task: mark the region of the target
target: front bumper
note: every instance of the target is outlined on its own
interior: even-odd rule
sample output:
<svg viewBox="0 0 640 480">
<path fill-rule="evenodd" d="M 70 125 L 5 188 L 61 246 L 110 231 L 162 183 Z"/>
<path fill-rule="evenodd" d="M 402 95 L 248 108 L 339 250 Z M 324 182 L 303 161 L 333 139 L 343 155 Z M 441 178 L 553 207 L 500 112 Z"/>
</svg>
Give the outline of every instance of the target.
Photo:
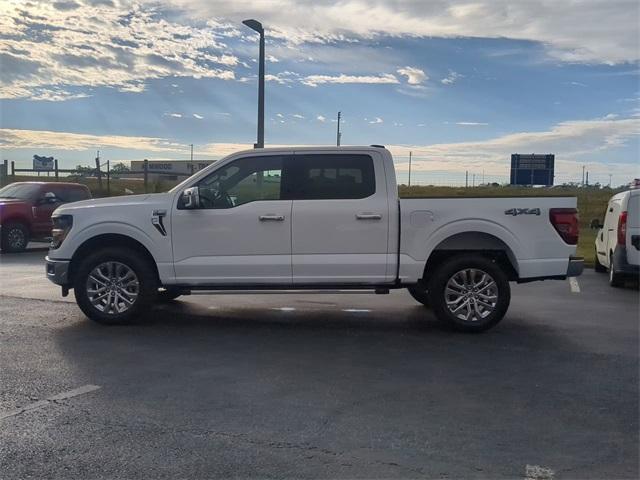
<svg viewBox="0 0 640 480">
<path fill-rule="evenodd" d="M 66 260 L 58 260 L 50 259 L 47 255 L 46 259 L 46 275 L 49 280 L 55 284 L 65 287 L 69 285 L 70 281 L 69 276 L 69 269 L 70 261 Z"/>
<path fill-rule="evenodd" d="M 581 257 L 570 257 L 568 266 L 567 271 L 567 277 L 575 277 L 579 276 L 583 273 L 584 267 L 584 259 Z"/>
</svg>

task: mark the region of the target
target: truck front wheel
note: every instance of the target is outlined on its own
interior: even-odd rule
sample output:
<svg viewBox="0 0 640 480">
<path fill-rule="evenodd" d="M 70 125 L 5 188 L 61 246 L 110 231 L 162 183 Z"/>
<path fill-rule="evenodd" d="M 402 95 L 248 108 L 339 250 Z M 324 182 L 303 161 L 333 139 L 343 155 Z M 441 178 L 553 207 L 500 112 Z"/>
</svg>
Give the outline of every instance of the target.
<svg viewBox="0 0 640 480">
<path fill-rule="evenodd" d="M 23 223 L 17 222 L 11 222 L 2 226 L 1 235 L 1 250 L 8 253 L 14 253 L 21 252 L 25 250 L 29 241 L 29 230 Z"/>
<path fill-rule="evenodd" d="M 437 318 L 441 321 L 460 331 L 471 332 L 479 332 L 484 331 L 494 326 L 503 319 L 510 302 L 510 289 L 507 274 L 491 259 L 477 254 L 464 254 L 459 256 L 452 257 L 439 266 L 429 278 L 428 288 L 429 302 Z"/>
<path fill-rule="evenodd" d="M 74 292 L 77 303 L 87 317 L 99 323 L 108 324 L 122 324 L 129 323 L 148 310 L 155 299 L 157 294 L 157 282 L 155 272 L 149 262 L 134 251 L 120 248 L 103 248 L 85 258 L 80 264 L 74 274 Z"/>
</svg>

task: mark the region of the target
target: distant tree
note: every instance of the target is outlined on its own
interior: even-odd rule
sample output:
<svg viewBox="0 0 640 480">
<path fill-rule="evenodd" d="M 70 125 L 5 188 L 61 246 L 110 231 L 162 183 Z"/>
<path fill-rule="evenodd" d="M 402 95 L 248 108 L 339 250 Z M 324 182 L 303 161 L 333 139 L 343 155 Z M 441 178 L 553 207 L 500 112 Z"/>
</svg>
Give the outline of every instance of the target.
<svg viewBox="0 0 640 480">
<path fill-rule="evenodd" d="M 130 172 L 130 168 L 126 165 L 123 163 L 116 163 L 118 164 L 114 164 L 110 171 L 116 174 L 122 173 L 126 173 Z"/>
<path fill-rule="evenodd" d="M 77 165 L 75 169 L 77 173 L 77 176 L 81 177 L 85 177 L 89 176 L 93 174 L 95 169 L 88 166 Z"/>
</svg>

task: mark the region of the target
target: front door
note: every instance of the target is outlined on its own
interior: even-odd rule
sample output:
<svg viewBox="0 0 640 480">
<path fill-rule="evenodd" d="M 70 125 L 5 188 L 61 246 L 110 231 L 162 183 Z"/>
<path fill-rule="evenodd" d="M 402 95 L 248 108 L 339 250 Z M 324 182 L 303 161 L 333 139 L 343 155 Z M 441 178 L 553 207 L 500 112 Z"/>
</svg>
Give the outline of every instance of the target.
<svg viewBox="0 0 640 480">
<path fill-rule="evenodd" d="M 292 200 L 284 200 L 282 177 L 285 157 L 269 155 L 240 158 L 222 166 L 198 182 L 200 197 L 200 209 L 181 209 L 179 203 L 173 208 L 171 225 L 176 283 L 209 285 L 222 284 L 291 284 L 291 220 Z"/>
<path fill-rule="evenodd" d="M 381 157 L 362 154 L 343 153 L 296 155 L 290 171 L 293 178 L 292 249 L 293 278 L 294 284 L 367 284 L 384 283 L 388 277 L 389 204 L 383 166 Z"/>
</svg>

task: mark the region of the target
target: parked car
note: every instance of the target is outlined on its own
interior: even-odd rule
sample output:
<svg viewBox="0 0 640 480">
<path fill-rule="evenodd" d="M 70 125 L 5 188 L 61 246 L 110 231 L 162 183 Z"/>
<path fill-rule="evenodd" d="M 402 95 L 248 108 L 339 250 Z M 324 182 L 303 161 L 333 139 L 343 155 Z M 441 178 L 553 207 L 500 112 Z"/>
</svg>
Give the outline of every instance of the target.
<svg viewBox="0 0 640 480">
<path fill-rule="evenodd" d="M 0 189 L 0 246 L 3 252 L 19 252 L 24 250 L 30 240 L 48 240 L 51 236 L 52 225 L 51 218 L 53 211 L 63 204 L 92 198 L 89 189 L 85 186 L 77 183 L 47 182 L 15 182 Z"/>
<path fill-rule="evenodd" d="M 193 290 L 359 289 L 381 294 L 407 287 L 416 300 L 431 307 L 438 318 L 463 331 L 482 331 L 501 321 L 510 303 L 510 281 L 524 282 L 547 279 L 562 279 L 582 273 L 583 260 L 574 257 L 578 238 L 577 198 L 457 198 L 399 199 L 392 156 L 384 147 L 256 149 L 237 153 L 208 166 L 166 193 L 91 200 L 60 207 L 54 214 L 54 238 L 46 263 L 47 278 L 61 286 L 63 296 L 73 287 L 77 303 L 88 317 L 102 323 L 125 323 L 146 311 L 155 301 L 175 298 Z"/>
<path fill-rule="evenodd" d="M 615 287 L 622 286 L 627 278 L 637 278 L 640 272 L 640 189 L 635 189 L 622 192 L 615 195 L 609 200 L 602 223 L 599 219 L 594 219 L 591 223 L 592 228 L 599 229 L 595 242 L 595 270 L 599 272 L 609 272 L 609 284 Z"/>
</svg>

